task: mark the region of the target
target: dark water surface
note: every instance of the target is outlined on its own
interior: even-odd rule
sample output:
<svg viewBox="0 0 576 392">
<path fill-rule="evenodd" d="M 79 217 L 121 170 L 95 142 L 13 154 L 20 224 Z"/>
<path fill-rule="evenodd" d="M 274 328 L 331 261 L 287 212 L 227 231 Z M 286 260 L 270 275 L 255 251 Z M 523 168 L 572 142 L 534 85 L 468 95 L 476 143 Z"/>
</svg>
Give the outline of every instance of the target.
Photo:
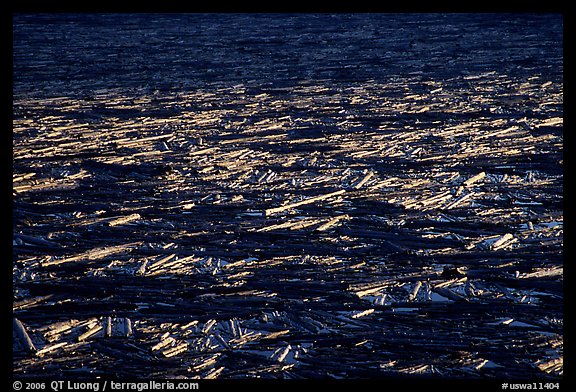
<svg viewBox="0 0 576 392">
<path fill-rule="evenodd" d="M 448 78 L 475 72 L 496 71 L 507 75 L 542 74 L 556 82 L 562 77 L 562 16 L 557 14 L 218 14 L 18 14 L 13 17 L 14 57 L 14 91 L 16 95 L 23 94 L 67 95 L 108 87 L 164 89 L 175 89 L 215 82 L 230 84 L 248 82 L 257 85 L 290 85 L 300 80 L 329 79 L 334 82 L 377 80 L 412 74 L 432 79 Z"/>
</svg>

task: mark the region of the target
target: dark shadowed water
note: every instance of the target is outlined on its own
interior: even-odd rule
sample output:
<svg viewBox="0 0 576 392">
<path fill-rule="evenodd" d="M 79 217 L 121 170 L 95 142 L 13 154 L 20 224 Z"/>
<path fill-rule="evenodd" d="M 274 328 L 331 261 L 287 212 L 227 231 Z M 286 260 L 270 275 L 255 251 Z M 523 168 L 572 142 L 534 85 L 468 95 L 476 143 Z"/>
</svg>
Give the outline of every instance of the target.
<svg viewBox="0 0 576 392">
<path fill-rule="evenodd" d="M 14 91 L 16 95 L 24 93 L 67 95 L 99 88 L 122 87 L 126 88 L 175 89 L 215 82 L 289 85 L 303 79 L 329 79 L 334 82 L 380 80 L 399 75 L 415 74 L 432 79 L 447 78 L 469 73 L 494 70 L 508 75 L 541 74 L 554 81 L 561 79 L 563 21 L 560 14 L 220 14 L 18 14 L 13 17 L 14 57 Z"/>
</svg>

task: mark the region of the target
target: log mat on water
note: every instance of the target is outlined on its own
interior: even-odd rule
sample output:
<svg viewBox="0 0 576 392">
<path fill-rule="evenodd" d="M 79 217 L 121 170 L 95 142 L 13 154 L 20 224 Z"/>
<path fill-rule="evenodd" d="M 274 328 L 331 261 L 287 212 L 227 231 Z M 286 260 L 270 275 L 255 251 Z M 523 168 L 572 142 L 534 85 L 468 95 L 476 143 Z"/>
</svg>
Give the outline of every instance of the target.
<svg viewBox="0 0 576 392">
<path fill-rule="evenodd" d="M 55 377 L 136 376 L 166 378 L 363 378 L 417 375 L 464 378 L 559 379 L 563 373 L 563 120 L 562 16 L 549 14 L 336 14 L 255 15 L 141 14 L 19 14 L 14 16 L 13 137 L 13 370 L 15 375 Z"/>
</svg>

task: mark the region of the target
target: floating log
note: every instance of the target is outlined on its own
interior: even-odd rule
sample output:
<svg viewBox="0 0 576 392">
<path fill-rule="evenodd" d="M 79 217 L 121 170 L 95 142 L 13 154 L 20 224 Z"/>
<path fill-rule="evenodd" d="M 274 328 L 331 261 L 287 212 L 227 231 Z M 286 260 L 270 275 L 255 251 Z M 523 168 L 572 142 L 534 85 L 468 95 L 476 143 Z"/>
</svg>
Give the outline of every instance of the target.
<svg viewBox="0 0 576 392">
<path fill-rule="evenodd" d="M 177 255 L 176 254 L 172 254 L 165 257 L 162 257 L 147 267 L 148 272 L 149 271 L 152 271 L 159 268 L 160 267 L 165 263 L 167 263 L 169 261 L 174 259 Z"/>
<path fill-rule="evenodd" d="M 169 349 L 162 351 L 162 353 L 165 357 L 169 358 L 180 354 L 188 350 L 188 344 L 187 342 L 183 342 Z"/>
<path fill-rule="evenodd" d="M 563 124 L 563 117 L 553 117 L 555 118 L 550 118 L 543 121 L 536 125 L 537 128 L 544 127 L 548 127 L 555 126 Z"/>
<path fill-rule="evenodd" d="M 514 237 L 511 233 L 507 233 L 506 234 L 497 239 L 491 246 L 492 249 L 497 250 L 501 248 L 511 241 Z"/>
<path fill-rule="evenodd" d="M 98 324 L 91 328 L 87 331 L 80 335 L 77 339 L 80 342 L 84 341 L 101 331 L 103 327 L 101 327 L 103 326 Z"/>
<path fill-rule="evenodd" d="M 476 194 L 474 193 L 476 192 L 471 192 L 469 193 L 464 195 L 457 199 L 453 202 L 444 207 L 447 210 L 449 210 L 454 208 L 461 204 L 465 201 L 469 199 Z"/>
<path fill-rule="evenodd" d="M 368 309 L 363 311 L 355 313 L 351 316 L 352 318 L 357 319 L 371 314 L 376 310 L 374 309 Z"/>
<path fill-rule="evenodd" d="M 538 369 L 544 372 L 549 373 L 557 372 L 563 368 L 563 357 L 559 357 L 545 362 L 538 363 L 537 366 Z"/>
<path fill-rule="evenodd" d="M 175 340 L 173 337 L 169 336 L 165 337 L 167 338 L 162 338 L 159 343 L 158 343 L 152 347 L 151 346 L 151 351 L 156 351 L 161 349 L 175 342 Z"/>
<path fill-rule="evenodd" d="M 342 194 L 346 192 L 345 190 L 339 190 L 334 192 L 310 198 L 297 202 L 278 207 L 267 209 L 265 211 L 265 215 L 268 216 L 290 209 L 304 205 L 305 205 L 328 199 Z"/>
<path fill-rule="evenodd" d="M 13 322 L 13 329 L 21 344 L 27 352 L 36 352 L 37 350 L 35 346 L 29 336 L 24 326 L 21 321 L 14 317 Z"/>
<path fill-rule="evenodd" d="M 262 337 L 262 339 L 274 339 L 286 334 L 290 333 L 290 330 L 283 330 L 281 331 L 273 332 L 269 334 Z"/>
<path fill-rule="evenodd" d="M 417 281 L 414 285 L 410 294 L 408 298 L 409 301 L 414 301 L 417 297 L 419 291 L 422 286 L 422 282 L 421 281 Z"/>
<path fill-rule="evenodd" d="M 124 335 L 125 337 L 129 337 L 133 335 L 132 325 L 132 321 L 128 318 L 123 318 L 123 323 Z"/>
<path fill-rule="evenodd" d="M 465 297 L 448 289 L 439 287 L 433 287 L 432 290 L 433 291 L 442 296 L 450 299 L 454 301 L 467 301 L 469 300 Z"/>
<path fill-rule="evenodd" d="M 226 367 L 217 367 L 219 368 L 215 368 L 208 372 L 203 378 L 206 379 L 214 379 L 218 378 L 225 368 Z"/>
<path fill-rule="evenodd" d="M 112 319 L 109 315 L 107 318 L 106 316 L 106 327 L 105 336 L 107 337 L 111 337 L 112 335 Z"/>
<path fill-rule="evenodd" d="M 59 248 L 58 244 L 56 244 L 51 241 L 45 240 L 45 239 L 27 235 L 15 233 L 14 235 L 14 239 L 18 239 L 24 242 L 35 245 L 39 245 L 47 247 L 55 248 Z"/>
<path fill-rule="evenodd" d="M 289 344 L 287 346 L 283 348 L 279 348 L 272 354 L 270 358 L 277 361 L 278 362 L 283 362 L 286 358 L 292 348 Z"/>
<path fill-rule="evenodd" d="M 485 172 L 481 172 L 476 175 L 468 179 L 463 182 L 463 185 L 468 187 L 469 186 L 478 181 L 486 177 L 486 173 Z"/>
<path fill-rule="evenodd" d="M 357 184 L 352 187 L 355 189 L 359 189 L 371 179 L 374 175 L 374 173 L 370 171 L 357 183 Z"/>
<path fill-rule="evenodd" d="M 61 342 L 53 345 L 48 345 L 37 351 L 35 354 L 37 357 L 41 357 L 48 353 L 55 351 L 60 348 L 65 346 L 69 343 L 65 342 Z"/>
<path fill-rule="evenodd" d="M 43 336 L 50 342 L 54 341 L 59 339 L 60 335 L 68 332 L 74 328 L 79 326 L 80 322 L 77 320 L 72 320 L 56 324 L 56 327 L 51 327 Z"/>
<path fill-rule="evenodd" d="M 221 355 L 220 353 L 216 353 L 216 354 L 211 355 L 204 359 L 199 363 L 194 365 L 191 365 L 189 369 L 196 372 L 200 371 L 216 364 L 218 359 Z"/>
<path fill-rule="evenodd" d="M 118 218 L 108 222 L 109 227 L 110 226 L 116 226 L 121 225 L 132 222 L 133 221 L 141 219 L 141 217 L 138 213 L 134 213 L 127 216 Z"/>
<path fill-rule="evenodd" d="M 42 262 L 42 266 L 53 266 L 73 262 L 89 260 L 95 260 L 104 258 L 115 254 L 129 252 L 133 250 L 136 247 L 142 243 L 139 242 L 128 243 L 128 244 L 113 246 L 97 248 L 88 251 L 78 255 L 68 257 L 61 259 L 55 259 L 50 261 Z"/>
<path fill-rule="evenodd" d="M 53 293 L 50 295 L 42 296 L 30 298 L 25 299 L 21 301 L 14 301 L 13 304 L 13 310 L 18 310 L 27 308 L 38 304 L 46 301 L 54 297 Z"/>
<path fill-rule="evenodd" d="M 563 266 L 555 266 L 557 267 L 546 268 L 540 269 L 536 271 L 528 273 L 522 274 L 520 277 L 524 279 L 541 278 L 545 277 L 548 278 L 563 277 Z"/>
<path fill-rule="evenodd" d="M 206 334 L 209 332 L 212 327 L 216 324 L 216 320 L 215 319 L 211 319 L 205 324 L 202 330 L 203 333 Z"/>
<path fill-rule="evenodd" d="M 344 219 L 349 219 L 349 215 L 342 215 L 334 218 L 316 228 L 315 231 L 319 231 L 320 232 L 328 230 L 339 222 Z"/>
<path fill-rule="evenodd" d="M 135 273 L 137 275 L 144 275 L 146 274 L 147 266 L 149 262 L 149 260 L 147 259 L 143 261 L 138 269 Z"/>
</svg>

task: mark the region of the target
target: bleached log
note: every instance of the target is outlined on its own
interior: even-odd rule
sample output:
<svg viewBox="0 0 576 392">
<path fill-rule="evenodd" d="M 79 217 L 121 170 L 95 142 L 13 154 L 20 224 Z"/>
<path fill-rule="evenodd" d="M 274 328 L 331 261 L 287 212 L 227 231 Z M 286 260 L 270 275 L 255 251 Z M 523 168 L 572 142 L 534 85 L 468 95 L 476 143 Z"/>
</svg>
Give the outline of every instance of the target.
<svg viewBox="0 0 576 392">
<path fill-rule="evenodd" d="M 214 319 L 212 319 L 207 322 L 206 323 L 201 331 L 205 334 L 207 334 L 210 330 L 216 323 L 216 320 Z"/>
<path fill-rule="evenodd" d="M 182 343 L 164 351 L 161 353 L 167 358 L 175 356 L 185 351 L 187 351 L 188 347 L 188 342 L 182 342 Z"/>
<path fill-rule="evenodd" d="M 563 272 L 563 267 L 559 267 L 545 268 L 537 270 L 537 271 L 521 275 L 522 278 L 540 278 L 544 277 L 548 278 L 553 277 L 561 277 L 564 275 Z"/>
<path fill-rule="evenodd" d="M 376 150 L 369 150 L 367 151 L 363 151 L 355 152 L 351 154 L 350 155 L 355 158 L 363 158 L 372 155 L 376 154 L 380 151 Z"/>
<path fill-rule="evenodd" d="M 463 182 L 464 187 L 465 186 L 469 186 L 487 176 L 485 172 L 480 172 L 480 173 L 470 178 Z"/>
<path fill-rule="evenodd" d="M 106 319 L 106 327 L 105 336 L 107 337 L 111 337 L 112 335 L 112 319 L 109 315 Z"/>
<path fill-rule="evenodd" d="M 559 357 L 548 361 L 539 363 L 537 364 L 537 368 L 541 371 L 548 373 L 550 373 L 559 370 L 563 368 L 563 357 Z"/>
<path fill-rule="evenodd" d="M 169 255 L 161 258 L 152 264 L 147 267 L 148 271 L 151 271 L 160 268 L 162 265 L 163 264 L 168 262 L 176 257 L 176 254 L 171 254 Z"/>
<path fill-rule="evenodd" d="M 277 349 L 270 357 L 270 358 L 275 360 L 279 362 L 283 362 L 289 353 L 291 349 L 291 345 L 288 344 L 286 347 Z"/>
<path fill-rule="evenodd" d="M 432 281 L 432 287 L 437 288 L 443 288 L 464 283 L 468 281 L 468 277 L 465 276 L 460 278 L 455 278 L 447 280 L 437 281 Z"/>
<path fill-rule="evenodd" d="M 139 268 L 136 272 L 135 274 L 138 275 L 145 275 L 146 273 L 147 263 L 148 265 L 149 260 L 147 259 L 143 261 Z"/>
<path fill-rule="evenodd" d="M 159 343 L 158 343 L 152 347 L 151 346 L 151 351 L 157 351 L 169 345 L 175 341 L 175 340 L 173 337 L 169 336 L 167 338 L 163 339 L 161 339 Z"/>
<path fill-rule="evenodd" d="M 124 332 L 124 336 L 127 337 L 132 336 L 133 333 L 132 328 L 132 321 L 128 318 L 124 318 L 123 321 Z"/>
<path fill-rule="evenodd" d="M 220 368 L 215 368 L 210 371 L 204 378 L 207 379 L 216 379 L 222 372 L 225 368 L 226 367 L 218 367 Z"/>
<path fill-rule="evenodd" d="M 182 266 L 184 263 L 186 261 L 194 258 L 194 256 L 191 256 L 180 259 L 176 259 L 165 263 L 163 263 L 158 267 L 155 268 L 147 273 L 147 276 L 153 276 L 158 275 L 164 272 L 169 272 L 167 271 L 173 272 L 175 271 L 173 267 L 176 266 Z M 182 269 L 178 270 L 177 268 L 176 272 L 180 271 Z"/>
<path fill-rule="evenodd" d="M 438 203 L 448 199 L 452 196 L 449 190 L 436 195 L 426 199 L 419 202 L 424 206 L 435 203 Z"/>
<path fill-rule="evenodd" d="M 535 126 L 538 128 L 548 126 L 553 126 L 562 125 L 563 123 L 563 117 L 555 117 L 543 121 L 539 124 Z"/>
<path fill-rule="evenodd" d="M 69 343 L 67 342 L 62 342 L 52 345 L 46 346 L 40 350 L 35 353 L 35 354 L 37 357 L 41 357 L 50 352 L 57 350 L 57 349 L 67 345 Z"/>
<path fill-rule="evenodd" d="M 28 173 L 14 177 L 13 178 L 13 183 L 22 181 L 23 180 L 30 178 L 36 175 L 35 171 L 30 173 Z"/>
<path fill-rule="evenodd" d="M 56 259 L 44 262 L 42 262 L 42 266 L 50 266 L 57 265 L 69 262 L 84 260 L 95 260 L 99 259 L 115 254 L 127 252 L 132 251 L 134 247 L 141 244 L 141 242 L 135 242 L 126 244 L 114 246 L 98 248 L 93 249 L 75 256 L 68 257 L 63 259 Z"/>
<path fill-rule="evenodd" d="M 135 147 L 140 146 L 147 142 L 160 140 L 163 139 L 167 139 L 173 136 L 173 134 L 167 134 L 163 135 L 160 135 L 137 139 L 130 139 L 130 141 L 124 142 L 120 142 L 116 141 L 117 143 L 123 147 Z"/>
<path fill-rule="evenodd" d="M 206 154 L 211 153 L 218 150 L 218 148 L 216 147 L 210 147 L 212 148 L 207 148 L 194 151 L 188 154 L 191 156 Z"/>
<path fill-rule="evenodd" d="M 33 352 L 37 351 L 34 345 L 21 321 L 14 317 L 13 322 L 13 328 L 15 332 L 23 347 L 29 352 Z"/>
<path fill-rule="evenodd" d="M 387 285 L 389 284 L 385 284 L 383 285 L 379 285 L 375 287 L 370 288 L 363 290 L 357 291 L 355 294 L 360 298 L 367 295 L 375 293 L 389 286 Z"/>
<path fill-rule="evenodd" d="M 346 214 L 334 218 L 323 224 L 314 230 L 319 231 L 321 231 L 320 232 L 328 230 L 328 229 L 337 224 L 340 220 L 344 219 L 348 219 L 350 217 Z"/>
<path fill-rule="evenodd" d="M 50 241 L 46 240 L 45 239 L 27 235 L 15 233 L 12 238 L 19 239 L 24 242 L 27 243 L 35 245 L 52 247 L 56 247 L 57 245 Z"/>
<path fill-rule="evenodd" d="M 312 226 L 319 223 L 319 220 L 318 220 L 312 219 L 314 220 L 305 220 L 297 222 L 289 228 L 291 229 L 289 230 L 299 230 L 307 227 Z"/>
<path fill-rule="evenodd" d="M 273 339 L 286 334 L 290 332 L 290 330 L 283 330 L 281 331 L 273 332 L 263 337 L 262 339 Z"/>
<path fill-rule="evenodd" d="M 289 209 L 312 203 L 319 201 L 325 200 L 342 194 L 346 192 L 345 190 L 337 190 L 339 191 L 332 192 L 327 194 L 314 197 L 297 202 L 282 206 L 268 209 L 265 210 L 265 216 L 269 216 Z"/>
<path fill-rule="evenodd" d="M 212 335 L 222 347 L 222 348 L 226 349 L 230 348 L 228 342 L 218 333 L 216 333 Z"/>
<path fill-rule="evenodd" d="M 284 222 L 284 223 L 267 226 L 256 230 L 256 232 L 263 232 L 280 229 L 285 228 L 289 228 L 291 227 L 296 223 L 292 222 Z"/>
<path fill-rule="evenodd" d="M 35 297 L 13 302 L 13 310 L 18 310 L 33 306 L 44 301 L 46 301 L 54 296 L 55 295 L 51 294 L 50 295 Z"/>
<path fill-rule="evenodd" d="M 371 171 L 369 171 L 363 179 L 362 179 L 355 185 L 354 186 L 355 189 L 359 189 L 371 179 L 374 175 L 375 174 Z"/>
<path fill-rule="evenodd" d="M 103 329 L 102 325 L 98 324 L 97 324 L 84 333 L 80 335 L 77 339 L 80 342 L 84 341 L 97 333 Z"/>
<path fill-rule="evenodd" d="M 502 236 L 494 242 L 491 246 L 492 250 L 497 250 L 503 247 L 507 243 L 511 241 L 514 237 L 511 233 L 507 233 L 506 234 Z"/>
<path fill-rule="evenodd" d="M 420 289 L 422 285 L 422 283 L 421 281 L 417 281 L 414 286 L 408 298 L 409 301 L 413 301 L 417 296 Z"/>
<path fill-rule="evenodd" d="M 463 202 L 467 200 L 473 196 L 474 194 L 475 196 L 475 192 L 472 192 L 462 196 L 456 200 L 445 207 L 444 208 L 448 210 L 454 208 Z"/>
<path fill-rule="evenodd" d="M 80 324 L 78 320 L 72 320 L 56 324 L 57 326 L 51 329 L 44 333 L 44 338 L 50 342 L 58 340 L 60 334 L 67 332 L 73 328 L 78 326 Z"/>
<path fill-rule="evenodd" d="M 468 299 L 467 298 L 448 289 L 439 287 L 435 287 L 431 290 L 442 296 L 450 299 L 456 301 L 466 301 L 467 303 Z"/>
<path fill-rule="evenodd" d="M 356 313 L 351 316 L 352 318 L 357 319 L 371 314 L 376 310 L 372 308 L 370 309 L 369 309 L 359 312 Z"/>
<path fill-rule="evenodd" d="M 221 354 L 220 353 L 216 353 L 216 354 L 210 356 L 203 361 L 199 363 L 197 365 L 193 365 L 188 368 L 192 371 L 199 371 L 206 368 L 216 364 L 216 361 Z"/>
<path fill-rule="evenodd" d="M 134 213 L 127 216 L 118 218 L 109 222 L 108 223 L 109 226 L 116 226 L 121 225 L 137 220 L 141 219 L 141 217 L 138 213 Z"/>
<path fill-rule="evenodd" d="M 242 335 L 241 337 L 235 338 L 232 339 L 228 342 L 231 347 L 238 348 L 252 341 L 259 340 L 260 338 L 260 334 L 250 333 L 248 334 Z"/>
</svg>

